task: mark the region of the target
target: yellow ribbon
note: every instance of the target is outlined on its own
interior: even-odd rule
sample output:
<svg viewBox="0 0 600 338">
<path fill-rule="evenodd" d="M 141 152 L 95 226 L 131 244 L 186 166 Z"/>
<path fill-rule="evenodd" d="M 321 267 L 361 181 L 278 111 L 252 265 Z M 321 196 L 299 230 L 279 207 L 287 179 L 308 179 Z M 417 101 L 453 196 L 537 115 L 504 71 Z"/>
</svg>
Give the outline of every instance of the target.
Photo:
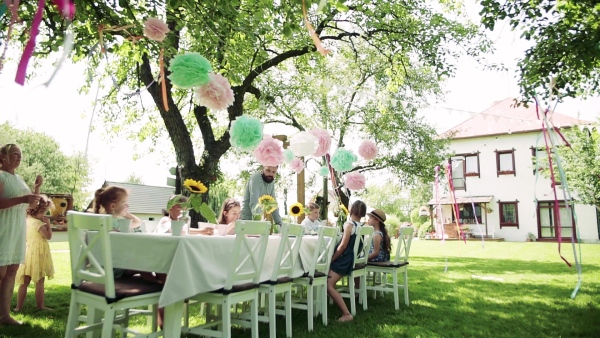
<svg viewBox="0 0 600 338">
<path fill-rule="evenodd" d="M 161 89 L 162 95 L 163 106 L 166 111 L 169 111 L 168 103 L 167 98 L 167 93 L 165 76 L 164 65 L 164 50 L 162 47 L 160 51 L 159 61 Z"/>
</svg>

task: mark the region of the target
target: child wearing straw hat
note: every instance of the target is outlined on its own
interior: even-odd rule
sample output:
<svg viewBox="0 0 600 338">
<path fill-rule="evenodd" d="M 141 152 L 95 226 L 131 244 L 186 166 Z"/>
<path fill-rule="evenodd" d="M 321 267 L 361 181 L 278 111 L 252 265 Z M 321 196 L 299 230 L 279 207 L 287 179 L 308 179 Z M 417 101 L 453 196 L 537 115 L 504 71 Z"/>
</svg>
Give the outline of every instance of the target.
<svg viewBox="0 0 600 338">
<path fill-rule="evenodd" d="M 371 244 L 370 252 L 368 258 L 369 261 L 373 262 L 390 261 L 391 241 L 388 232 L 385 226 L 386 215 L 385 212 L 379 209 L 375 209 L 367 214 L 368 218 L 368 224 L 374 228 L 373 237 Z"/>
</svg>

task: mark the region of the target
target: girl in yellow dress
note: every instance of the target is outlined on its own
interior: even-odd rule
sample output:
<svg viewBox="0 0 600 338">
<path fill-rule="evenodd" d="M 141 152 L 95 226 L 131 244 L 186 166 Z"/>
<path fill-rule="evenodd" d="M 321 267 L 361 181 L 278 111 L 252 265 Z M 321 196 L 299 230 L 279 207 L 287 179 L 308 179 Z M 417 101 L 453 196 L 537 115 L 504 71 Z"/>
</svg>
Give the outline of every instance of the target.
<svg viewBox="0 0 600 338">
<path fill-rule="evenodd" d="M 29 284 L 32 280 L 36 283 L 35 294 L 37 308 L 41 310 L 53 310 L 44 306 L 44 285 L 45 277 L 52 279 L 54 275 L 54 268 L 48 241 L 52 236 L 51 224 L 46 216 L 47 211 L 54 207 L 51 201 L 47 196 L 41 195 L 38 206 L 32 209 L 27 209 L 26 230 L 26 246 L 25 263 L 19 267 L 16 279 L 20 284 L 17 297 L 17 305 L 14 311 L 20 311 L 23 306 Z"/>
</svg>

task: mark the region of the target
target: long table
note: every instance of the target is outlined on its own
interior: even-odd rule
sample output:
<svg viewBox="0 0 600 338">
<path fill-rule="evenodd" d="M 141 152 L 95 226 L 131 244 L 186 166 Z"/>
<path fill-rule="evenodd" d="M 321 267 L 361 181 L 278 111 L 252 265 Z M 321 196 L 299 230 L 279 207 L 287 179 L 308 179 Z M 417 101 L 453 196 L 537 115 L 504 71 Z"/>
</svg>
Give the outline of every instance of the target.
<svg viewBox="0 0 600 338">
<path fill-rule="evenodd" d="M 191 235 L 181 237 L 159 234 L 121 233 L 116 232 L 110 233 L 114 267 L 161 273 L 167 273 L 167 278 L 158 305 L 165 308 L 164 329 L 165 337 L 180 337 L 181 331 L 181 324 L 184 300 L 198 294 L 218 290 L 224 286 L 227 275 L 227 268 L 230 264 L 235 236 L 213 236 Z M 273 270 L 275 257 L 282 237 L 278 235 L 271 235 L 269 239 L 261 273 L 261 282 L 269 280 Z M 297 264 L 294 270 L 294 277 L 300 276 L 304 273 L 306 265 L 311 259 L 317 243 L 317 236 L 304 236 L 300 250 L 300 260 L 301 264 Z M 259 238 L 248 238 L 252 241 Z"/>
</svg>

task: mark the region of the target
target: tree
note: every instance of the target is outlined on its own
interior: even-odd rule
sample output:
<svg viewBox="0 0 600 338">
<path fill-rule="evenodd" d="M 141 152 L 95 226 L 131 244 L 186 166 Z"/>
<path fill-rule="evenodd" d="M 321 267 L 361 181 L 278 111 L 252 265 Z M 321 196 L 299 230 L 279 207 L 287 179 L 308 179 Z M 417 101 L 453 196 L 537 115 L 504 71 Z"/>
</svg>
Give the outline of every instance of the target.
<svg viewBox="0 0 600 338">
<path fill-rule="evenodd" d="M 519 83 L 524 102 L 537 96 L 548 99 L 554 94 L 560 97 L 572 97 L 596 95 L 600 84 L 600 9 L 600 1 L 596 0 L 519 0 L 513 1 L 481 0 L 482 9 L 481 13 L 483 26 L 493 31 L 498 21 L 507 20 L 512 28 L 522 30 L 521 37 L 532 42 L 532 46 L 526 50 L 524 58 L 519 61 Z M 549 91 L 550 78 L 554 78 L 554 87 Z"/>
<path fill-rule="evenodd" d="M 600 157 L 600 134 L 596 128 L 584 127 L 583 129 L 575 128 L 569 131 L 565 135 L 570 142 L 571 148 L 564 146 L 558 147 L 558 153 L 560 157 L 560 162 L 567 181 L 570 188 L 577 192 L 577 198 L 581 203 L 595 206 L 600 211 L 600 165 L 597 164 Z M 558 183 L 561 180 L 557 166 L 556 159 L 552 159 L 555 166 L 555 178 Z M 546 177 L 550 176 L 548 170 L 542 171 Z"/>
<path fill-rule="evenodd" d="M 219 162 L 230 147 L 228 130 L 231 122 L 243 114 L 260 115 L 266 104 L 275 102 L 276 97 L 264 94 L 265 84 L 281 81 L 278 71 L 294 66 L 303 74 L 317 74 L 325 72 L 316 65 L 331 69 L 321 55 L 315 53 L 316 48 L 303 27 L 300 1 L 225 0 L 205 1 L 180 0 L 135 2 L 121 1 L 88 1 L 76 0 L 77 14 L 72 26 L 75 32 L 74 60 L 88 62 L 96 77 L 109 76 L 117 84 L 103 100 L 101 112 L 106 120 L 123 132 L 128 122 L 145 123 L 141 129 L 136 127 L 136 135 L 142 139 L 158 140 L 162 129 L 170 137 L 183 178 L 199 179 L 208 186 L 220 177 Z M 316 13 L 312 5 L 309 18 L 314 24 L 316 33 L 334 56 L 343 46 L 371 45 L 370 53 L 363 55 L 355 48 L 354 55 L 365 63 L 376 57 L 378 63 L 387 63 L 387 71 L 376 76 L 386 76 L 391 90 L 410 90 L 412 79 L 424 75 L 436 82 L 453 74 L 453 62 L 461 52 L 476 56 L 490 45 L 481 39 L 477 27 L 464 21 L 455 1 L 444 2 L 434 8 L 422 0 L 396 1 L 371 0 L 348 3 L 328 1 L 322 12 Z M 212 111 L 193 102 L 192 91 L 173 88 L 166 69 L 166 96 L 162 95 L 157 77 L 160 49 L 164 49 L 164 61 L 167 66 L 175 55 L 187 52 L 199 52 L 211 62 L 214 71 L 226 76 L 233 85 L 235 102 L 226 112 Z M 142 23 L 149 17 L 165 18 L 171 32 L 161 44 L 142 38 Z M 45 20 L 44 30 L 50 38 L 39 40 L 39 55 L 43 55 L 61 43 L 66 23 L 59 20 Z M 122 93 L 146 87 L 153 104 L 152 109 L 146 109 L 142 103 L 143 94 L 130 96 Z M 34 4 L 25 2 L 20 17 L 29 23 L 34 12 Z M 56 9 L 48 4 L 47 13 L 56 13 Z M 303 98 L 305 91 L 299 90 L 296 95 Z M 320 121 L 321 112 L 313 111 Z M 23 42 L 25 35 L 15 34 Z M 112 60 L 106 66 L 103 60 Z M 100 35 L 103 45 L 99 46 Z"/>
<path fill-rule="evenodd" d="M 41 193 L 48 193 L 69 194 L 74 197 L 74 207 L 80 207 L 89 194 L 83 189 L 91 182 L 88 162 L 83 154 L 79 153 L 69 156 L 62 153 L 59 144 L 52 138 L 44 134 L 30 130 L 20 130 L 13 127 L 9 123 L 0 124 L 0 144 L 15 143 L 21 148 L 23 155 L 21 164 L 17 171 L 31 188 L 37 175 L 41 175 L 45 178 Z"/>
<path fill-rule="evenodd" d="M 131 173 L 125 180 L 124 182 L 128 183 L 137 184 L 143 185 L 144 184 L 141 176 L 136 175 L 135 173 Z"/>
</svg>

